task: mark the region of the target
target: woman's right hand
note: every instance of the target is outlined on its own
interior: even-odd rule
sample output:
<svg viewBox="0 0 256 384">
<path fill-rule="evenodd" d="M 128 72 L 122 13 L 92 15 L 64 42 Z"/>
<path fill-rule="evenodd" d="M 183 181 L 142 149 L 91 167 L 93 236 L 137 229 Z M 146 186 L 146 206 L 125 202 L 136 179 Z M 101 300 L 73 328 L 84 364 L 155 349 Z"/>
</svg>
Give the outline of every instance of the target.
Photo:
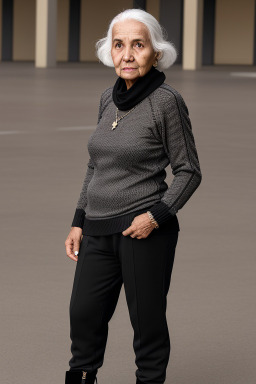
<svg viewBox="0 0 256 384">
<path fill-rule="evenodd" d="M 78 260 L 78 256 L 75 255 L 76 250 L 78 252 L 79 252 L 81 240 L 82 238 L 82 228 L 78 227 L 72 227 L 68 236 L 65 242 L 66 252 L 67 256 L 73 260 L 76 261 Z"/>
</svg>

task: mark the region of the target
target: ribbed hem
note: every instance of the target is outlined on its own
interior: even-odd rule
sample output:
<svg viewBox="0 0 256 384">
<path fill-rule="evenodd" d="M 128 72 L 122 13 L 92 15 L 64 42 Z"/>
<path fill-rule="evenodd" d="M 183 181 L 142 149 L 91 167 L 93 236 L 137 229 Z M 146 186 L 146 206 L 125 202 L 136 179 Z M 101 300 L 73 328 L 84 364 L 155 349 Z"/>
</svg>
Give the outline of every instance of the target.
<svg viewBox="0 0 256 384">
<path fill-rule="evenodd" d="M 94 236 L 103 235 L 108 235 L 125 231 L 130 225 L 134 218 L 140 214 L 147 212 L 148 210 L 152 212 L 152 210 L 155 205 L 152 205 L 125 215 L 121 215 L 110 219 L 89 219 L 85 217 L 84 224 L 82 232 L 83 235 L 90 235 Z M 179 223 L 176 215 L 172 215 L 169 213 L 168 219 L 164 220 L 162 218 L 162 225 L 159 224 L 159 228 L 155 229 L 158 233 L 167 234 L 171 232 L 176 232 L 180 230 Z M 157 203 L 158 207 L 161 203 Z"/>
<path fill-rule="evenodd" d="M 82 209 L 76 209 L 73 220 L 71 226 L 74 227 L 78 227 L 83 228 L 85 216 L 85 211 Z"/>
<path fill-rule="evenodd" d="M 170 209 L 164 202 L 160 202 L 156 204 L 150 209 L 150 211 L 157 222 L 159 226 L 166 221 L 174 216 L 175 216 L 175 212 L 171 213 L 170 210 Z"/>
<path fill-rule="evenodd" d="M 108 219 L 89 219 L 85 216 L 84 225 L 82 233 L 86 235 L 106 235 L 124 231 L 126 229 L 130 226 L 135 216 L 144 213 L 151 208 L 152 204 L 151 206 L 123 215 L 118 216 L 114 218 Z"/>
</svg>

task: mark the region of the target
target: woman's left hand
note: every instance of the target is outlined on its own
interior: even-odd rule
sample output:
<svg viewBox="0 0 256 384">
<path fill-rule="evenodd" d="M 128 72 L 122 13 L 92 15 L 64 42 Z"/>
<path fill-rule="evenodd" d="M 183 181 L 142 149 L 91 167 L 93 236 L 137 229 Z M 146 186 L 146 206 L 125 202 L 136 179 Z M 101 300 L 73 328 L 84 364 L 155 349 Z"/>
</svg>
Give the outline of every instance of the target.
<svg viewBox="0 0 256 384">
<path fill-rule="evenodd" d="M 153 223 L 151 221 L 147 213 L 143 213 L 135 217 L 134 218 L 131 225 L 124 231 L 122 233 L 124 236 L 129 235 L 134 238 L 140 239 L 147 238 L 147 237 L 152 231 L 155 228 Z"/>
</svg>

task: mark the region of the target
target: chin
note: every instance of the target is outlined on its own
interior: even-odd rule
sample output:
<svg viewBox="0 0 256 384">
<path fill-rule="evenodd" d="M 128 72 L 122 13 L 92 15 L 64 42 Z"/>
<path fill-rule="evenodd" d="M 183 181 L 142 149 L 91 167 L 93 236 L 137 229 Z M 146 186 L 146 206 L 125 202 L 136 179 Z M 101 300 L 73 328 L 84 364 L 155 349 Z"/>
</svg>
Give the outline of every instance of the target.
<svg viewBox="0 0 256 384">
<path fill-rule="evenodd" d="M 134 74 L 128 72 L 122 71 L 121 72 L 121 76 L 126 78 L 127 79 L 135 79 L 140 76 L 140 73 L 139 72 L 133 73 Z"/>
<path fill-rule="evenodd" d="M 122 73 L 121 76 L 123 78 L 128 80 L 132 80 L 136 78 L 137 77 L 139 76 L 135 76 L 127 75 Z"/>
</svg>

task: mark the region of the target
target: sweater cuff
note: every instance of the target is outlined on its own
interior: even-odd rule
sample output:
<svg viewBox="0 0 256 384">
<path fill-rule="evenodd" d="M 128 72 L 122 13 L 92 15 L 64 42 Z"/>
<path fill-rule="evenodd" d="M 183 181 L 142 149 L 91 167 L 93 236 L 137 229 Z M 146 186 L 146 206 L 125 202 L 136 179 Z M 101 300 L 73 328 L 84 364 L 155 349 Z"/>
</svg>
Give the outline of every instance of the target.
<svg viewBox="0 0 256 384">
<path fill-rule="evenodd" d="M 163 202 L 160 202 L 156 204 L 151 208 L 149 209 L 152 214 L 154 218 L 157 222 L 159 226 L 166 221 L 175 215 L 175 212 L 171 213 L 170 210 L 169 206 L 167 205 Z"/>
<path fill-rule="evenodd" d="M 82 209 L 76 209 L 72 223 L 71 227 L 78 227 L 83 228 L 85 216 L 85 211 Z"/>
</svg>

